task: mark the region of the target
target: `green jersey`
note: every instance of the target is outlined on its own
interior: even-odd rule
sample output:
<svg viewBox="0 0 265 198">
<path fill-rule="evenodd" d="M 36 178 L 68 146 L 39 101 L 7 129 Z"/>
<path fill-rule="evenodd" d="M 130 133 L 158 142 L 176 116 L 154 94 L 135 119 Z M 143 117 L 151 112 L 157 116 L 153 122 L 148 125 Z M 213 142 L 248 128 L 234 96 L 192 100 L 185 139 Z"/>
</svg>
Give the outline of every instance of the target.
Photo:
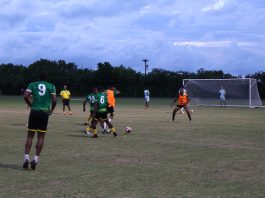
<svg viewBox="0 0 265 198">
<path fill-rule="evenodd" d="M 27 90 L 27 91 L 31 92 L 33 98 L 33 102 L 31 106 L 31 109 L 36 110 L 41 110 L 47 112 L 50 110 L 51 102 L 51 94 L 56 94 L 56 90 L 54 85 L 45 81 L 40 81 L 36 82 L 33 82 L 28 85 Z"/>
<path fill-rule="evenodd" d="M 108 103 L 107 96 L 105 92 L 103 92 L 96 94 L 95 101 L 96 103 L 97 101 L 97 112 L 101 112 L 102 113 L 107 112 L 107 105 Z"/>
<path fill-rule="evenodd" d="M 94 107 L 95 101 L 96 93 L 91 93 L 86 97 L 86 101 L 88 101 L 90 105 L 90 112 L 93 112 L 94 111 Z"/>
</svg>

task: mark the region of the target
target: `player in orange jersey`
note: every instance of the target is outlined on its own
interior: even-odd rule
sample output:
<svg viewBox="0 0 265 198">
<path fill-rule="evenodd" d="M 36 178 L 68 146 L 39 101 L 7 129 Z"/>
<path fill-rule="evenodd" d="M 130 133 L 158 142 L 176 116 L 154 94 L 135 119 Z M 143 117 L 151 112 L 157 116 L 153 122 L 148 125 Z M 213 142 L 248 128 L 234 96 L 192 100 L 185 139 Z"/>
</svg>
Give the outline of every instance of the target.
<svg viewBox="0 0 265 198">
<path fill-rule="evenodd" d="M 184 108 L 187 114 L 190 121 L 191 123 L 191 119 L 190 110 L 188 106 L 188 104 L 189 100 L 190 100 L 186 90 L 183 88 L 182 87 L 179 91 L 177 96 L 172 103 L 171 107 L 173 106 L 176 101 L 177 101 L 177 105 L 174 109 L 172 115 L 172 121 L 176 120 L 175 119 L 175 116 L 177 112 L 178 111 L 182 109 L 182 107 Z"/>
</svg>

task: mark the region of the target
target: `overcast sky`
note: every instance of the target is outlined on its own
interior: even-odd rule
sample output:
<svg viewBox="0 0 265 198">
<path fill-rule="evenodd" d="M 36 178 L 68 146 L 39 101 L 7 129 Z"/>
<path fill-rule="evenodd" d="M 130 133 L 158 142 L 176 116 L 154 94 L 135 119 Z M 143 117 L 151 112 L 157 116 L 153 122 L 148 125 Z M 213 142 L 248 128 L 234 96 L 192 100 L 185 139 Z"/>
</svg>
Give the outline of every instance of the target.
<svg viewBox="0 0 265 198">
<path fill-rule="evenodd" d="M 0 63 L 8 63 L 28 65 L 41 58 L 53 60 L 64 60 L 75 63 L 80 67 L 96 68 L 97 63 L 107 61 L 115 66 L 122 65 L 129 66 L 138 71 L 143 71 L 143 58 L 148 59 L 150 68 L 159 68 L 176 71 L 180 70 L 189 71 L 196 71 L 202 67 L 208 70 L 222 70 L 227 73 L 242 74 L 254 73 L 258 71 L 265 71 L 265 0 L 0 0 Z"/>
</svg>

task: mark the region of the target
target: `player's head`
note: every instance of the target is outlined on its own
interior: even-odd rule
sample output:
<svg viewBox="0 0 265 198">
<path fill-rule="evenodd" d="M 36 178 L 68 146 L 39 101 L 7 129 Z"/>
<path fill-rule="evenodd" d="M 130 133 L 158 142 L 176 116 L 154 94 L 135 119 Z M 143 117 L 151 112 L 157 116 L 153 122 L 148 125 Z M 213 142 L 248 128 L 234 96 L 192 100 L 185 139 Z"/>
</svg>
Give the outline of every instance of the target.
<svg viewBox="0 0 265 198">
<path fill-rule="evenodd" d="M 93 93 L 98 93 L 98 89 L 95 87 L 93 87 L 92 90 Z"/>
<path fill-rule="evenodd" d="M 186 88 L 185 90 L 182 86 L 179 90 L 179 94 L 183 96 L 183 95 L 187 94 Z"/>
<path fill-rule="evenodd" d="M 103 86 L 99 85 L 98 87 L 98 91 L 101 92 L 105 91 L 104 90 Z"/>
<path fill-rule="evenodd" d="M 47 79 L 47 73 L 43 71 L 42 70 L 39 74 L 39 80 L 44 81 L 48 80 Z"/>
<path fill-rule="evenodd" d="M 65 84 L 64 87 L 65 91 L 67 88 L 67 86 Z"/>
<path fill-rule="evenodd" d="M 223 86 L 221 86 L 221 89 L 223 89 Z"/>
</svg>

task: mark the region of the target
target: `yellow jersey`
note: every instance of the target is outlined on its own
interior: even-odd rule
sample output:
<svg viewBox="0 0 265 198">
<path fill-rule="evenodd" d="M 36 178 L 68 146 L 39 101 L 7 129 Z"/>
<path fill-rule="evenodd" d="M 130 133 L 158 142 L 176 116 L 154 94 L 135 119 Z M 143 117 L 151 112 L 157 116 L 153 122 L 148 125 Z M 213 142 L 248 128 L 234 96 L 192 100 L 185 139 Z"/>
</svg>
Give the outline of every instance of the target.
<svg viewBox="0 0 265 198">
<path fill-rule="evenodd" d="M 70 99 L 70 91 L 68 90 L 62 90 L 60 93 L 60 95 L 62 98 L 63 99 Z"/>
</svg>

